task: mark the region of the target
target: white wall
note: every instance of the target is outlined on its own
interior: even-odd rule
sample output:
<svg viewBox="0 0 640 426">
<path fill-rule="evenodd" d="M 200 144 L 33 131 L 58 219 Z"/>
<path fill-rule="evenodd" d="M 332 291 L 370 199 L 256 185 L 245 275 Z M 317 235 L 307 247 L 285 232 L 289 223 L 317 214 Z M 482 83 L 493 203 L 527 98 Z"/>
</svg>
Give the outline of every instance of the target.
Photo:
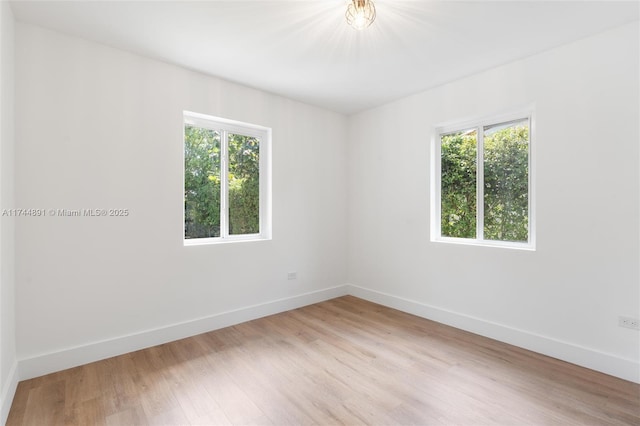
<svg viewBox="0 0 640 426">
<path fill-rule="evenodd" d="M 635 23 L 388 104 L 352 117 L 349 128 L 349 279 L 355 294 L 613 374 L 639 382 L 639 332 L 618 327 L 618 315 L 639 318 L 639 162 L 638 27 Z M 535 103 L 536 125 L 535 131 L 537 203 L 537 252 L 430 243 L 430 144 L 434 126 L 447 122 L 504 112 Z"/>
<path fill-rule="evenodd" d="M 249 318 L 253 313 L 216 323 L 217 316 L 245 307 L 264 314 L 337 295 L 331 289 L 346 283 L 346 118 L 341 115 L 90 42 L 20 23 L 16 27 L 16 206 L 38 208 L 128 208 L 132 214 L 126 218 L 48 217 L 19 219 L 16 226 L 17 336 L 22 379 L 79 363 L 194 333 L 209 327 Z M 273 241 L 183 247 L 182 126 L 183 109 L 271 127 L 273 131 Z M 254 306 L 280 300 L 285 299 L 262 311 Z M 298 271 L 298 280 L 287 281 L 288 271 Z"/>
<path fill-rule="evenodd" d="M 340 294 L 346 290 L 354 294 L 623 377 L 638 381 L 638 332 L 617 327 L 617 315 L 639 316 L 639 231 L 638 26 L 631 25 L 461 80 L 348 118 L 313 107 L 89 42 L 21 23 L 16 25 L 16 208 L 130 208 L 129 218 L 21 218 L 16 222 L 17 344 L 21 379 Z M 433 127 L 443 122 L 491 114 L 530 104 L 536 104 L 537 196 L 537 252 L 438 244 L 429 242 L 429 145 Z M 182 157 L 181 128 L 183 109 L 273 127 L 273 241 L 194 247 L 182 246 Z M 288 270 L 299 273 L 298 281 L 286 281 Z"/>
<path fill-rule="evenodd" d="M 9 217 L 0 217 L 0 404 L 0 424 L 5 423 L 17 384 L 15 328 L 15 296 L 14 273 L 14 240 L 15 220 Z M 0 162 L 0 210 L 13 207 L 14 201 L 14 76 L 14 18 L 8 2 L 0 2 Z"/>
</svg>

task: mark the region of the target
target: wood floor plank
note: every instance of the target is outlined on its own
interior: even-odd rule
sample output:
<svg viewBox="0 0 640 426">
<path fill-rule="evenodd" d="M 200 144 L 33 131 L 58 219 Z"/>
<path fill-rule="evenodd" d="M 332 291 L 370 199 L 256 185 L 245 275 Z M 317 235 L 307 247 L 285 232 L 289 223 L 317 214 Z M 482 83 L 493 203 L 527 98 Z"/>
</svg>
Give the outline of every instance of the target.
<svg viewBox="0 0 640 426">
<path fill-rule="evenodd" d="M 143 406 L 136 406 L 136 407 L 127 409 L 110 415 L 106 417 L 106 426 L 114 426 L 133 425 L 144 426 L 149 425 L 149 423 L 142 407 Z"/>
<path fill-rule="evenodd" d="M 101 426 L 106 425 L 106 420 L 107 414 L 105 408 L 105 403 L 104 398 L 99 397 L 91 399 L 79 401 L 65 405 L 65 411 L 64 424 L 68 425 L 81 426 L 91 425 L 96 426 Z"/>
<path fill-rule="evenodd" d="M 25 421 L 27 424 L 40 425 L 48 424 L 49 425 L 57 425 L 64 424 L 65 390 L 66 384 L 64 380 L 60 380 L 55 382 L 45 384 L 41 386 L 30 389 L 25 412 Z"/>
<path fill-rule="evenodd" d="M 639 385 L 346 295 L 332 300 L 41 377 L 19 383 L 6 425 L 232 425 L 236 424 L 277 425 L 377 424 L 384 425 L 640 425 L 640 389 Z"/>
</svg>

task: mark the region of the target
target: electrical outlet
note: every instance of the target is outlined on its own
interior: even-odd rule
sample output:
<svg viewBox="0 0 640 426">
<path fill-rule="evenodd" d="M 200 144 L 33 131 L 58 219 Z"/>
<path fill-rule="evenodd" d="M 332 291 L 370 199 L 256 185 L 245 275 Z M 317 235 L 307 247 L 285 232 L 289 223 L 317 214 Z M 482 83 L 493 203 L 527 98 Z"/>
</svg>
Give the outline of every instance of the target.
<svg viewBox="0 0 640 426">
<path fill-rule="evenodd" d="M 296 280 L 297 278 L 297 272 L 288 272 L 287 277 L 288 280 Z"/>
<path fill-rule="evenodd" d="M 638 330 L 640 330 L 640 320 L 636 318 L 626 317 L 619 316 L 619 326 L 622 327 Z"/>
</svg>

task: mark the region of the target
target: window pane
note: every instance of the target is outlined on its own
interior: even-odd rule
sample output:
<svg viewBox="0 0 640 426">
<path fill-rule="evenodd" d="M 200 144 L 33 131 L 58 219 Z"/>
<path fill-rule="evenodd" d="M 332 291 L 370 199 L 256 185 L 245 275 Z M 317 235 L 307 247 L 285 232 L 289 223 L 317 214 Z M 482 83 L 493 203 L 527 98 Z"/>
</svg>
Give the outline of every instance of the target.
<svg viewBox="0 0 640 426">
<path fill-rule="evenodd" d="M 185 208 L 185 239 L 196 238 L 220 237 L 221 168 L 220 147 L 220 135 L 217 131 L 185 125 L 185 194 L 184 198 Z"/>
<path fill-rule="evenodd" d="M 527 120 L 484 127 L 484 238 L 488 240 L 523 242 L 528 242 L 528 183 L 529 127 Z"/>
<path fill-rule="evenodd" d="M 229 167 L 229 235 L 250 234 L 256 234 L 260 232 L 259 225 L 259 138 L 233 134 L 228 134 Z"/>
<path fill-rule="evenodd" d="M 441 235 L 447 237 L 470 238 L 476 238 L 476 180 L 477 132 L 475 129 L 441 136 Z"/>
</svg>

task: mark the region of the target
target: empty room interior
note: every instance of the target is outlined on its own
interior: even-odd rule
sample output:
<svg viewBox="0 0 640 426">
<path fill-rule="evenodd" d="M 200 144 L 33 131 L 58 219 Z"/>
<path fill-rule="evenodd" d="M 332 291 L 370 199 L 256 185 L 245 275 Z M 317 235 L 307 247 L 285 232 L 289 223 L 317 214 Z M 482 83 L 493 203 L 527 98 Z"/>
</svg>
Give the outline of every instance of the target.
<svg viewBox="0 0 640 426">
<path fill-rule="evenodd" d="M 262 1 L 1 1 L 0 6 L 0 423 L 9 425 L 272 424 L 638 425 L 640 420 L 640 6 L 637 1 L 396 1 L 392 0 Z"/>
</svg>

